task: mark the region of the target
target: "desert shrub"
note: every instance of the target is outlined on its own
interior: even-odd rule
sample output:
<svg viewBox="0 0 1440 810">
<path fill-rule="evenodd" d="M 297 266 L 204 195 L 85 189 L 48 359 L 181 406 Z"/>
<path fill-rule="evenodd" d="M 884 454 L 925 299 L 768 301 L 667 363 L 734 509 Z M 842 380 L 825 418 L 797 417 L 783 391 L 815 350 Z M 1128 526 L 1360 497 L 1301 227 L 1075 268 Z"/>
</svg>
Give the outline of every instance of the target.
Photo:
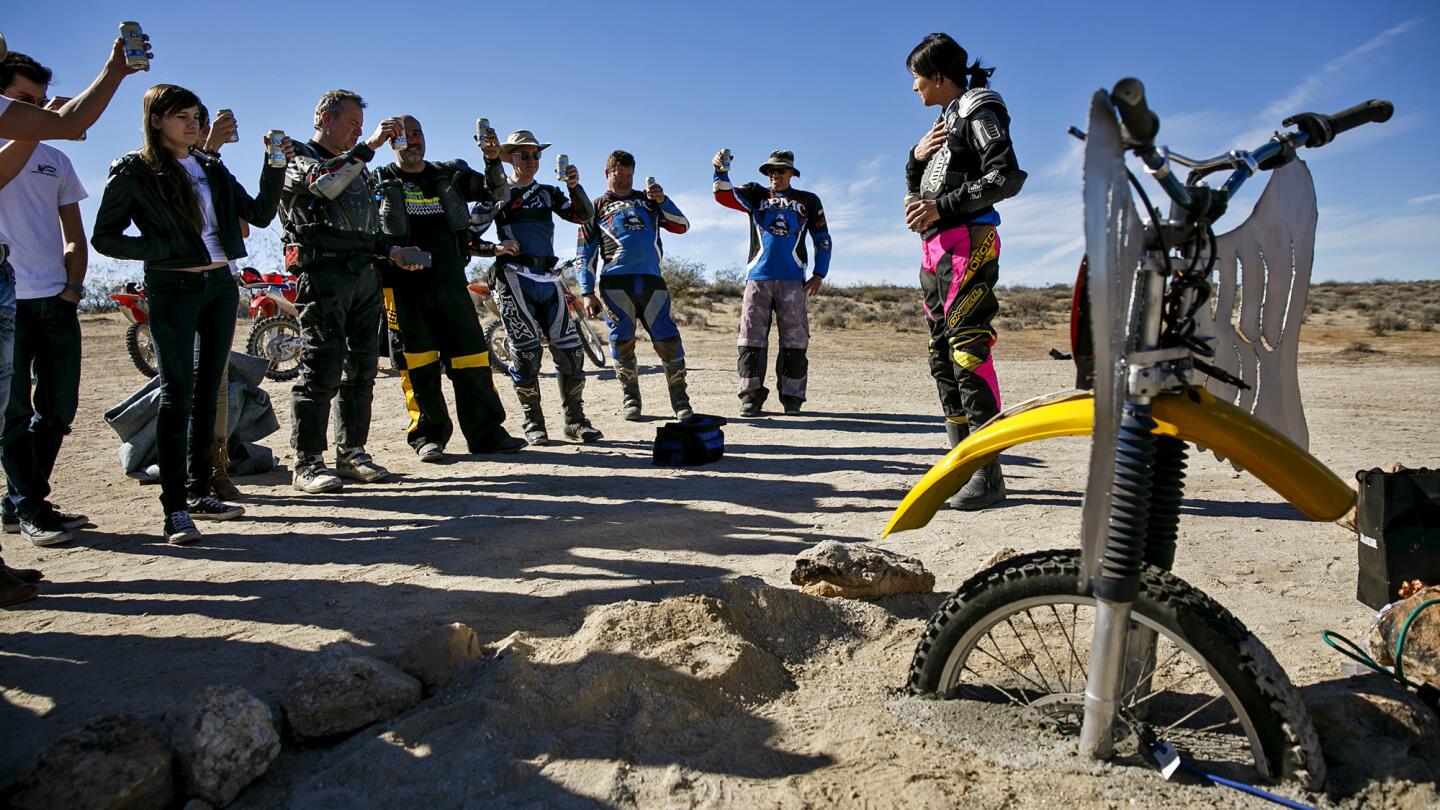
<svg viewBox="0 0 1440 810">
<path fill-rule="evenodd" d="M 817 320 L 818 325 L 830 329 L 844 329 L 848 327 L 849 323 L 848 319 L 845 314 L 837 311 L 828 311 L 821 315 Z"/>
<path fill-rule="evenodd" d="M 1339 355 L 1347 357 L 1356 357 L 1381 353 L 1369 344 L 1361 341 L 1353 341 L 1338 352 Z"/>
<path fill-rule="evenodd" d="M 1023 331 L 1026 325 L 1025 320 L 1019 318 L 1007 317 L 996 319 L 995 325 L 998 329 L 1006 331 Z"/>
<path fill-rule="evenodd" d="M 702 262 L 676 257 L 666 257 L 661 264 L 661 272 L 672 300 L 682 301 L 698 291 L 706 287 L 706 267 Z"/>
<path fill-rule="evenodd" d="M 1427 305 L 1419 309 L 1418 318 L 1418 329 L 1423 332 L 1430 332 L 1434 330 L 1436 325 L 1440 323 L 1440 305 Z"/>
<path fill-rule="evenodd" d="M 1391 312 L 1381 311 L 1376 311 L 1370 317 L 1367 325 L 1370 332 L 1377 337 L 1383 336 L 1392 331 L 1405 331 L 1408 327 L 1408 323 L 1405 318 Z"/>
<path fill-rule="evenodd" d="M 115 300 L 110 298 L 110 294 L 123 291 L 125 281 L 107 279 L 92 279 L 85 285 L 86 293 L 79 303 L 77 310 L 82 313 L 117 312 L 120 306 Z"/>
<path fill-rule="evenodd" d="M 742 266 L 732 264 L 718 270 L 714 271 L 709 287 L 709 293 L 712 300 L 719 298 L 731 297 L 743 294 L 744 286 L 746 279 L 746 271 Z"/>
</svg>

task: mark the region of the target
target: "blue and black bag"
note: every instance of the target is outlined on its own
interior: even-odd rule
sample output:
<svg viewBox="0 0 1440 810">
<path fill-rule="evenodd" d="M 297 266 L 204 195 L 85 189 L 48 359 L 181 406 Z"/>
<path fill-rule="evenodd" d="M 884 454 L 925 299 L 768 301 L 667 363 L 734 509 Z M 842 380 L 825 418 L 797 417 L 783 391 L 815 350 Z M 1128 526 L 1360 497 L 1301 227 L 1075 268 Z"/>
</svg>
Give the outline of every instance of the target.
<svg viewBox="0 0 1440 810">
<path fill-rule="evenodd" d="M 718 460 L 724 455 L 724 433 L 720 428 L 727 422 L 723 417 L 700 414 L 695 414 L 682 421 L 670 422 L 658 427 L 653 452 L 653 465 L 675 467 L 704 465 Z"/>
</svg>

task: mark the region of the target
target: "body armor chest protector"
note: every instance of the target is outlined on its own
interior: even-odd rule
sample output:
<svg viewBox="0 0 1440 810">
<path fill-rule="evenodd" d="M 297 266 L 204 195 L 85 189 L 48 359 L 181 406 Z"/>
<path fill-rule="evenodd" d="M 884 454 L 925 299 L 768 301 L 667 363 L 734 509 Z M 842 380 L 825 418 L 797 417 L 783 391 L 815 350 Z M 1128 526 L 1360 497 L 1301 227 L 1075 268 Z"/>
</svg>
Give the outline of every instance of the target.
<svg viewBox="0 0 1440 810">
<path fill-rule="evenodd" d="M 969 117 L 983 105 L 992 104 L 1004 107 L 1003 99 L 996 91 L 986 88 L 971 89 L 949 104 L 936 121 L 944 121 L 947 137 L 944 145 L 930 157 L 920 181 L 920 193 L 924 199 L 934 199 L 972 179 L 969 175 L 979 169 L 974 164 L 976 155 L 970 146 L 966 132 Z"/>
</svg>

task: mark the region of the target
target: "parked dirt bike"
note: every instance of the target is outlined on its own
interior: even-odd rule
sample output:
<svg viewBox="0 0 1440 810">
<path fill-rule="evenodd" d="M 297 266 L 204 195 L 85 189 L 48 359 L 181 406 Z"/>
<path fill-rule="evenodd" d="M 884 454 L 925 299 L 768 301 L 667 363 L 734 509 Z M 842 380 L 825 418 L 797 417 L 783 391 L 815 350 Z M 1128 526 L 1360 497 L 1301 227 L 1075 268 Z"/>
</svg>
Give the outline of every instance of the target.
<svg viewBox="0 0 1440 810">
<path fill-rule="evenodd" d="M 269 359 L 270 366 L 266 373 L 267 378 L 278 381 L 292 380 L 299 375 L 300 350 L 302 345 L 297 309 L 294 303 L 297 294 L 295 277 L 285 273 L 260 273 L 253 268 L 244 268 L 241 273 L 241 286 L 250 293 L 249 309 L 254 322 L 247 340 L 247 353 Z"/>
<path fill-rule="evenodd" d="M 110 298 L 118 302 L 121 311 L 130 322 L 125 335 L 127 353 L 138 370 L 146 377 L 154 377 L 158 372 L 157 360 L 149 329 L 148 302 L 142 284 L 135 282 L 126 282 L 122 292 L 110 294 Z"/>
<path fill-rule="evenodd" d="M 1082 515 L 1081 548 L 1025 553 L 971 577 L 932 616 L 912 659 L 908 686 L 913 693 L 1015 706 L 1022 721 L 1079 736 L 1081 751 L 1095 759 L 1134 753 L 1144 759 L 1173 761 L 1212 780 L 1293 780 L 1317 790 L 1327 770 L 1310 716 L 1287 675 L 1264 645 L 1224 607 L 1173 574 L 1188 442 L 1254 474 L 1312 520 L 1333 521 L 1347 513 L 1356 493 L 1310 454 L 1296 372 L 1299 325 L 1306 306 L 1318 208 L 1309 169 L 1295 157 L 1298 147 L 1321 147 L 1342 131 L 1391 117 L 1390 102 L 1372 101 L 1331 116 L 1301 113 L 1262 147 L 1197 161 L 1154 145 L 1159 119 L 1148 109 L 1140 81 L 1127 79 L 1093 99 L 1085 150 L 1086 320 L 1073 334 L 1092 332 L 1092 344 L 1074 347 L 1082 382 L 1093 368 L 1093 390 L 1065 391 L 1010 407 L 960 443 L 906 495 L 885 533 L 922 527 L 975 471 L 1015 444 L 1058 436 L 1093 435 L 1089 474 Z M 1244 224 L 1218 238 L 1211 227 L 1245 181 L 1265 170 L 1270 182 Z M 1124 162 L 1126 151 L 1136 154 L 1173 202 L 1169 218 L 1162 218 Z M 1149 221 L 1142 223 L 1128 185 L 1134 185 Z M 1218 189 L 1203 183 L 1204 176 L 1229 172 Z M 1183 183 L 1171 168 L 1191 169 Z"/>
<path fill-rule="evenodd" d="M 281 273 L 261 273 L 253 268 L 244 268 L 241 273 L 241 285 L 250 295 L 248 305 L 253 324 L 245 346 L 248 354 L 268 358 L 272 363 L 265 376 L 278 382 L 293 379 L 299 374 L 300 335 L 294 277 Z M 127 351 L 136 368 L 145 376 L 153 378 L 159 371 L 149 328 L 148 301 L 142 282 L 127 282 L 122 291 L 108 296 L 120 304 L 121 311 L 131 323 L 125 335 Z"/>
<path fill-rule="evenodd" d="M 468 288 L 478 308 L 483 307 L 489 314 L 489 318 L 481 318 L 492 363 L 508 368 L 514 363 L 514 348 L 492 294 L 492 274 L 489 278 L 469 284 Z M 578 265 L 578 259 L 573 258 L 558 265 L 555 270 L 562 281 L 561 287 L 566 307 L 577 329 L 583 354 L 599 367 L 607 367 L 606 341 L 599 337 L 589 323 L 580 300 L 572 291 L 568 272 Z M 547 339 L 542 334 L 542 342 Z"/>
</svg>

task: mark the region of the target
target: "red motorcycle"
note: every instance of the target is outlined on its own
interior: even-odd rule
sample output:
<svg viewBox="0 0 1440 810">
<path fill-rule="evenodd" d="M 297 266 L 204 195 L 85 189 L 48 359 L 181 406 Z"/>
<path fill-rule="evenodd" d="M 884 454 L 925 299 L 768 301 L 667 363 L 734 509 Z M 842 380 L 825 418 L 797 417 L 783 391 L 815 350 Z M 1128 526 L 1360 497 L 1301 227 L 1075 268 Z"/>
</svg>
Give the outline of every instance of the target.
<svg viewBox="0 0 1440 810">
<path fill-rule="evenodd" d="M 297 294 L 294 277 L 284 273 L 261 273 L 253 268 L 243 268 L 239 282 L 249 295 L 248 307 L 253 323 L 246 344 L 246 353 L 270 359 L 270 367 L 265 375 L 270 379 L 282 382 L 297 377 L 301 342 L 297 308 L 294 303 Z M 154 348 L 149 331 L 148 301 L 142 283 L 128 282 L 122 291 L 110 295 L 130 322 L 125 338 L 128 354 L 138 370 L 147 377 L 154 377 L 158 372 Z"/>
<path fill-rule="evenodd" d="M 300 353 L 302 343 L 297 310 L 294 302 L 297 295 L 296 278 L 288 273 L 261 273 L 252 268 L 244 268 L 240 275 L 241 286 L 250 293 L 249 310 L 254 322 L 246 343 L 247 354 L 270 359 L 270 367 L 266 374 L 269 379 L 280 381 L 291 380 L 298 376 Z"/>
</svg>

